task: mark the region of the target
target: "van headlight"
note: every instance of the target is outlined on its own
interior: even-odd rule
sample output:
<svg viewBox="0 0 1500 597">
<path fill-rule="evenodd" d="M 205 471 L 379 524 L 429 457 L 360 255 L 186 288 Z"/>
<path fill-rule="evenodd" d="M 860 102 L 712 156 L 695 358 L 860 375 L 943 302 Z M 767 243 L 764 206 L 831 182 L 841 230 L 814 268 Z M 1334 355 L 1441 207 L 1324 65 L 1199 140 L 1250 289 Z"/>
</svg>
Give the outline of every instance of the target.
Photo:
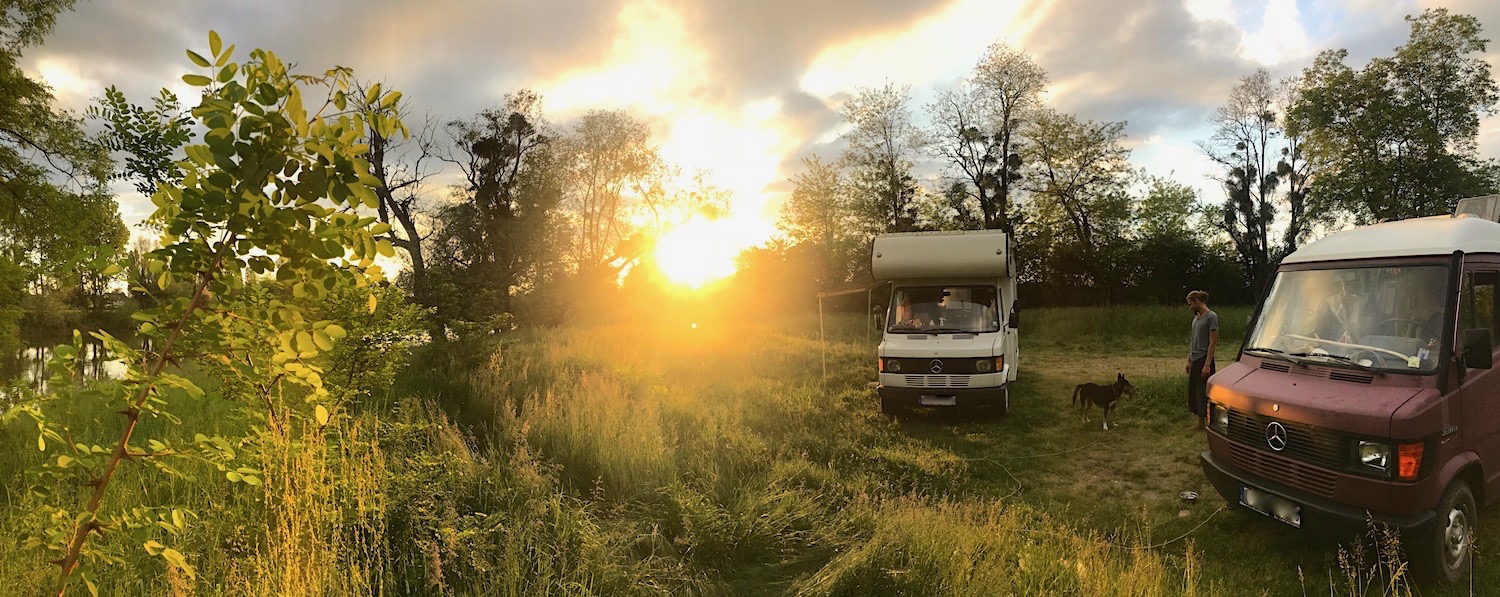
<svg viewBox="0 0 1500 597">
<path fill-rule="evenodd" d="M 993 359 L 985 358 L 983 359 L 979 359 L 976 363 L 976 370 L 980 373 L 987 373 L 991 371 L 993 367 Z"/>
<path fill-rule="evenodd" d="M 1382 471 L 1387 471 L 1391 452 L 1390 446 L 1386 443 L 1361 440 L 1357 442 L 1356 452 L 1361 464 Z"/>
<path fill-rule="evenodd" d="M 887 370 L 891 372 L 901 372 L 901 367 L 899 359 L 887 359 L 886 362 L 887 366 Z"/>
<path fill-rule="evenodd" d="M 1211 417 L 1210 426 L 1215 431 L 1223 435 L 1227 435 L 1229 419 L 1229 409 L 1222 405 L 1210 402 Z"/>
</svg>

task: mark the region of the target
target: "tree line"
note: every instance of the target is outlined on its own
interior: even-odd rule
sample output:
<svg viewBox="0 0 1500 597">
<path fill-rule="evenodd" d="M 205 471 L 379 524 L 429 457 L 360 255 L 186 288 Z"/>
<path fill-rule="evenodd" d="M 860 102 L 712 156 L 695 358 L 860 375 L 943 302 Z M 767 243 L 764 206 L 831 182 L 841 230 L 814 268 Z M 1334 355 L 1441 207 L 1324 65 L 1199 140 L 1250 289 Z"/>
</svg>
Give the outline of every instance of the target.
<svg viewBox="0 0 1500 597">
<path fill-rule="evenodd" d="M 1495 192 L 1500 166 L 1477 153 L 1478 119 L 1494 110 L 1497 94 L 1477 19 L 1435 8 L 1409 19 L 1410 37 L 1391 55 L 1350 67 L 1347 50 L 1326 50 L 1298 75 L 1275 81 L 1265 69 L 1242 77 L 1209 120 L 1213 133 L 1198 146 L 1216 165 L 1223 198 L 1200 198 L 1190 184 L 1132 168 L 1124 121 L 1092 121 L 1056 110 L 1043 99 L 1049 74 L 1024 51 L 1000 44 L 990 47 L 967 77 L 923 106 L 913 106 L 909 87 L 889 83 L 856 91 L 841 107 L 846 148 L 840 156 L 810 156 L 792 176 L 779 238 L 742 256 L 734 289 L 806 304 L 816 291 L 868 279 L 868 242 L 877 233 L 921 230 L 1000 229 L 1015 236 L 1024 298 L 1030 304 L 1172 303 L 1193 287 L 1239 302 L 1253 301 L 1280 259 L 1317 234 L 1340 226 L 1451 212 L 1455 198 Z M 387 138 L 374 127 L 366 138 L 377 200 L 369 212 L 391 230 L 382 235 L 401 261 L 397 283 L 424 309 L 434 334 L 500 331 L 522 321 L 557 323 L 577 297 L 598 296 L 650 275 L 641 265 L 659 232 L 694 217 L 726 212 L 732 196 L 704 172 L 686 173 L 659 155 L 649 122 L 621 110 L 592 110 L 564 125 L 552 122 L 539 95 L 523 89 L 471 117 L 445 120 L 397 105 L 413 134 Z M 0 84 L 15 101 L 0 112 L 0 350 L 51 343 L 69 329 L 128 328 L 130 313 L 177 297 L 149 267 L 150 243 L 130 245 L 108 183 L 127 179 L 144 195 L 183 178 L 179 148 L 197 136 L 190 112 L 167 90 L 139 106 L 111 88 L 86 113 L 104 132 L 86 136 L 83 119 L 53 108 L 49 91 L 18 68 L 20 51 L 40 41 L 56 11 L 72 5 L 61 0 L 22 11 L 0 44 Z M 356 104 L 381 93 L 374 81 L 353 81 L 349 95 Z M 102 265 L 123 258 L 128 266 L 105 275 Z"/>
<path fill-rule="evenodd" d="M 1213 133 L 1197 146 L 1218 168 L 1214 177 L 1224 192 L 1223 199 L 1200 198 L 1191 185 L 1130 168 L 1124 121 L 1092 121 L 1058 111 L 1042 100 L 1049 76 L 1026 52 L 1001 44 L 991 46 L 967 77 L 919 110 L 926 124 L 918 124 L 908 87 L 890 84 L 858 90 L 843 108 L 846 149 L 833 159 L 813 155 L 793 177 L 793 190 L 781 223 L 787 238 L 749 256 L 781 271 L 778 282 L 803 288 L 827 288 L 868 279 L 868 246 L 875 234 L 925 230 L 1001 229 L 1017 242 L 1023 298 L 1031 304 L 1095 304 L 1115 302 L 1177 302 L 1191 288 L 1205 288 L 1234 302 L 1254 302 L 1280 261 L 1314 235 L 1346 225 L 1450 213 L 1458 198 L 1493 193 L 1500 184 L 1500 164 L 1478 156 L 1479 117 L 1494 112 L 1497 95 L 1478 20 L 1471 16 L 1431 9 L 1411 18 L 1407 43 L 1359 68 L 1347 65 L 1348 50 L 1326 50 L 1298 75 L 1276 80 L 1264 68 L 1240 78 L 1208 121 Z M 924 182 L 916 173 L 924 169 L 940 173 Z"/>
<path fill-rule="evenodd" d="M 430 332 L 440 336 L 506 331 L 522 320 L 557 324 L 577 296 L 608 291 L 649 252 L 656 235 L 695 216 L 714 218 L 728 211 L 731 195 L 704 172 L 686 173 L 660 156 L 650 123 L 623 110 L 590 110 L 565 127 L 554 124 L 544 112 L 539 94 L 523 89 L 471 117 L 447 120 L 417 116 L 407 102 L 395 105 L 396 116 L 415 124 L 392 137 L 371 126 L 362 141 L 368 148 L 374 204 L 354 207 L 389 228 L 379 239 L 391 246 L 398 269 L 391 278 L 425 311 Z M 85 121 L 52 108 L 48 90 L 14 67 L 15 55 L 10 55 L 12 81 L 26 81 L 27 100 L 46 109 L 15 124 L 0 123 L 0 164 L 21 174 L 0 187 L 8 200 L 0 215 L 0 353 L 13 355 L 20 346 L 46 346 L 61 341 L 71 329 L 129 330 L 131 314 L 182 297 L 183 288 L 163 284 L 148 257 L 161 247 L 149 239 L 131 244 L 108 183 L 126 180 L 148 198 L 163 184 L 183 184 L 183 146 L 198 139 L 194 116 L 166 89 L 145 106 L 133 103 L 115 88 L 108 88 L 85 115 L 104 129 L 97 137 L 83 134 Z M 367 122 L 383 107 L 370 101 L 382 96 L 379 83 L 350 79 L 347 100 Z M 141 224 L 148 232 L 162 232 L 162 221 L 149 219 Z M 106 270 L 106 264 L 123 260 L 128 266 Z M 441 176 L 457 172 L 457 183 Z"/>
</svg>

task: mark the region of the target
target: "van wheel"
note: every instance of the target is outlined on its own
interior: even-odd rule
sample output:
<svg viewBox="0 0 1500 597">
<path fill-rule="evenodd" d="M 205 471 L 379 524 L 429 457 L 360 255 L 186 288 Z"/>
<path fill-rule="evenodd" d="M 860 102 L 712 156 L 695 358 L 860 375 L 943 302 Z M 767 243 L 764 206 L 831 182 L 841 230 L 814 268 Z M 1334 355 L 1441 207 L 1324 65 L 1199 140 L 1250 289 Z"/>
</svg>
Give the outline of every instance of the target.
<svg viewBox="0 0 1500 597">
<path fill-rule="evenodd" d="M 1009 417 L 1009 408 L 1008 404 L 1009 400 L 1009 390 L 1008 386 L 1003 390 L 1001 399 L 997 406 L 997 414 L 1002 417 Z"/>
<path fill-rule="evenodd" d="M 1465 481 L 1457 479 L 1447 488 L 1436 510 L 1435 528 L 1430 536 L 1430 540 L 1420 553 L 1425 564 L 1423 568 L 1436 579 L 1450 583 L 1460 581 L 1468 572 L 1473 554 L 1473 534 L 1477 521 L 1477 510 L 1474 497 L 1471 490 Z"/>
</svg>

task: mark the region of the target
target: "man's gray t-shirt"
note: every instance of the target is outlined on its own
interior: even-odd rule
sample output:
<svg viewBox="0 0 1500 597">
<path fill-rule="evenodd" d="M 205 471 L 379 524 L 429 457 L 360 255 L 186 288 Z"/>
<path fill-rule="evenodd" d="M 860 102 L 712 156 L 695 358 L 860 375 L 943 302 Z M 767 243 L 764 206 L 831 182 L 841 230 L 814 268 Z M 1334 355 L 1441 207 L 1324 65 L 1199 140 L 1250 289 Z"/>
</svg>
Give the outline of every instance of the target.
<svg viewBox="0 0 1500 597">
<path fill-rule="evenodd" d="M 1211 331 L 1217 330 L 1219 326 L 1217 314 L 1210 309 L 1202 315 L 1194 318 L 1192 325 L 1190 352 L 1190 358 L 1195 361 L 1206 357 L 1208 352 Z"/>
</svg>

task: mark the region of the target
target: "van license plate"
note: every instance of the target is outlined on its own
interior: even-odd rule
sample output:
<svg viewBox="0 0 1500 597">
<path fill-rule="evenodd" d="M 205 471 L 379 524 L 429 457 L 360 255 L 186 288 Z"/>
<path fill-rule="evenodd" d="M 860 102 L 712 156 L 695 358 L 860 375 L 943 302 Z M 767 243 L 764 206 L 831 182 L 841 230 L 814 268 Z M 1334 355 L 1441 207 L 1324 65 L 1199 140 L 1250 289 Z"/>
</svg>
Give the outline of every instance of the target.
<svg viewBox="0 0 1500 597">
<path fill-rule="evenodd" d="M 919 398 L 919 404 L 923 406 L 956 406 L 956 396 L 921 395 Z"/>
<path fill-rule="evenodd" d="M 1242 487 L 1240 494 L 1240 504 L 1250 509 L 1273 518 L 1294 527 L 1300 528 L 1301 524 L 1300 506 L 1279 497 L 1248 487 Z"/>
</svg>

